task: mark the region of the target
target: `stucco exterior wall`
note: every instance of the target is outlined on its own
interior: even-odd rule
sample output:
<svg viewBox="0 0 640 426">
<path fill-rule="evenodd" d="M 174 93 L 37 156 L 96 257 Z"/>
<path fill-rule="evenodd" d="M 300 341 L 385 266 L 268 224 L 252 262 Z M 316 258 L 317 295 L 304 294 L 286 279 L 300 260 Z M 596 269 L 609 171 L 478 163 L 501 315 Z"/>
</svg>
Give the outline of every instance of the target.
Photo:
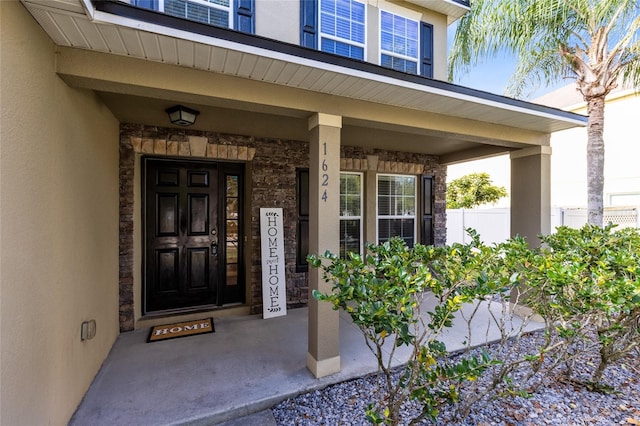
<svg viewBox="0 0 640 426">
<path fill-rule="evenodd" d="M 434 78 L 443 81 L 447 81 L 447 16 L 428 10 L 407 2 L 379 0 L 362 0 L 367 4 L 366 19 L 367 34 L 366 39 L 366 61 L 376 64 L 380 64 L 380 31 L 380 10 L 398 14 L 414 20 L 427 22 L 433 26 L 434 48 Z M 300 2 L 288 0 L 255 1 L 256 15 L 256 34 L 262 36 L 294 44 L 300 44 Z"/>
<path fill-rule="evenodd" d="M 1 330 L 0 363 L 0 425 L 23 425 L 66 424 L 110 349 L 118 333 L 118 122 L 92 92 L 70 89 L 54 72 L 56 57 L 55 46 L 18 1 L 1 1 L 0 6 L 1 72 L 0 76 L 1 110 L 0 147 L 0 324 Z M 95 338 L 82 342 L 80 336 L 81 322 L 92 319 L 98 324 Z"/>
<path fill-rule="evenodd" d="M 373 47 L 375 59 L 370 59 L 371 62 L 378 63 L 380 54 L 377 28 L 379 28 L 379 11 L 380 9 L 399 14 L 411 19 L 428 23 L 433 26 L 433 78 L 438 80 L 447 81 L 447 16 L 427 9 L 421 8 L 413 4 L 407 2 L 403 2 L 380 0 L 369 0 L 369 3 L 376 6 L 376 16 L 375 27 L 370 24 L 370 28 L 375 28 L 377 31 L 369 31 L 369 42 Z M 376 40 L 370 40 L 374 36 Z"/>
<path fill-rule="evenodd" d="M 256 34 L 262 36 L 298 45 L 300 44 L 300 3 L 289 0 L 271 0 L 267 1 L 255 1 L 255 8 L 256 17 L 255 21 L 256 29 Z"/>
</svg>

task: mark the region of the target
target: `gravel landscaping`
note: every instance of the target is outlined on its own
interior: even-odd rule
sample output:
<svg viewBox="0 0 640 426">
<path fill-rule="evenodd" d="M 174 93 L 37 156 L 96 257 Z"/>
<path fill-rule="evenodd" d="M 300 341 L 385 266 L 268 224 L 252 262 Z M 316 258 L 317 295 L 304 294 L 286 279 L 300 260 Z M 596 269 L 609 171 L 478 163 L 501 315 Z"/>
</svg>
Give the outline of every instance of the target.
<svg viewBox="0 0 640 426">
<path fill-rule="evenodd" d="M 593 392 L 580 385 L 561 379 L 562 375 L 547 380 L 531 397 L 507 396 L 485 398 L 473 406 L 469 416 L 462 420 L 456 418 L 452 407 L 444 406 L 435 423 L 424 421 L 419 424 L 450 424 L 474 426 L 502 425 L 506 426 L 553 425 L 640 425 L 640 354 L 636 353 L 605 369 L 603 382 L 615 390 L 608 393 Z M 332 386 L 284 401 L 272 409 L 278 426 L 298 425 L 366 425 L 365 410 L 377 388 L 376 376 L 373 375 Z M 587 379 L 594 366 L 590 359 L 584 358 L 575 369 L 573 378 Z M 519 347 L 527 351 L 527 345 L 536 345 L 536 335 L 521 338 Z M 412 407 L 408 407 L 406 412 L 410 415 Z"/>
</svg>

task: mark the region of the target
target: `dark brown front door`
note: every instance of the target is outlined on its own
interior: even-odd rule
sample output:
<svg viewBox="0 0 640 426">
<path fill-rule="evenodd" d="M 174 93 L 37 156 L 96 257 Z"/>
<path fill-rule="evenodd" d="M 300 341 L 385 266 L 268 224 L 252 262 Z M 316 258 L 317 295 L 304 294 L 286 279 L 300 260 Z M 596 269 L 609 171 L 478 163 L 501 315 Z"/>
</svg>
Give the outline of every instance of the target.
<svg viewBox="0 0 640 426">
<path fill-rule="evenodd" d="M 143 158 L 145 200 L 144 311 L 149 312 L 186 309 L 200 306 L 242 302 L 243 292 L 237 274 L 240 252 L 238 248 L 241 211 L 241 175 L 238 166 L 227 166 L 207 162 L 185 161 Z M 235 253 L 228 249 L 230 239 L 234 241 Z M 236 211 L 230 211 L 228 204 L 234 204 Z M 229 182 L 235 182 L 235 187 L 230 187 Z"/>
</svg>

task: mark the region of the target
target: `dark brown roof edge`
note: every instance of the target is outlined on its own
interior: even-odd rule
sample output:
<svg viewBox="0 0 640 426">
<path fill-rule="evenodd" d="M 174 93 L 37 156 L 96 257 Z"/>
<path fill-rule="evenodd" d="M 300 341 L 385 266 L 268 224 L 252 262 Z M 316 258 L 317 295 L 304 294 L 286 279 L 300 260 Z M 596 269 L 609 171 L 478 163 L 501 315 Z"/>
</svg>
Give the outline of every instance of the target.
<svg viewBox="0 0 640 426">
<path fill-rule="evenodd" d="M 193 21 L 134 6 L 115 0 L 92 0 L 96 10 L 145 22 L 251 46 L 287 54 L 298 57 L 313 60 L 364 72 L 392 78 L 454 93 L 475 97 L 480 99 L 551 115 L 564 119 L 579 121 L 586 124 L 587 120 L 586 116 L 559 109 L 512 98 L 443 81 L 417 75 L 405 73 L 370 63 L 312 49 L 268 38 Z"/>
</svg>

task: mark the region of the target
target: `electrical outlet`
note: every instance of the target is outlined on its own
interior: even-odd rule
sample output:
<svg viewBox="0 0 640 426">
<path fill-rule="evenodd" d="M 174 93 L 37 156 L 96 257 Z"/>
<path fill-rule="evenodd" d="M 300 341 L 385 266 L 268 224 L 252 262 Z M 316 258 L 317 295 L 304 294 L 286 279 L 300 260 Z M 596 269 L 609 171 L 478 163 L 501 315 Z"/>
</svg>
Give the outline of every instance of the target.
<svg viewBox="0 0 640 426">
<path fill-rule="evenodd" d="M 88 321 L 83 321 L 81 324 L 81 339 L 82 341 L 87 340 L 89 340 L 95 337 L 96 331 L 96 321 L 94 320 L 90 320 Z"/>
</svg>

